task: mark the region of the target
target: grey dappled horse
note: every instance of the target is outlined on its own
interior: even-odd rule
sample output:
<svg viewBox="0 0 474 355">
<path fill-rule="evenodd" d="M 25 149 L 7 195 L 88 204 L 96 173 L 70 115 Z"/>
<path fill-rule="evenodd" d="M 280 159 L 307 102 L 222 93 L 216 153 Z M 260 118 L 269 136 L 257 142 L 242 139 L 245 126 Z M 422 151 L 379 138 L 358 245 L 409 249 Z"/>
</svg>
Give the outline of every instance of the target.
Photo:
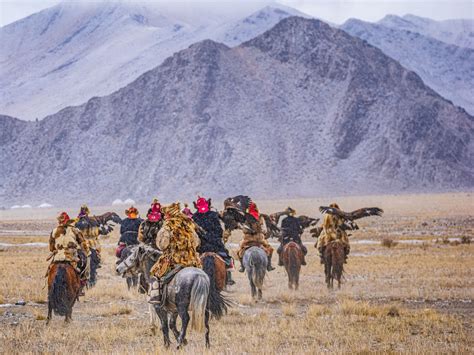
<svg viewBox="0 0 474 355">
<path fill-rule="evenodd" d="M 209 295 L 211 291 L 209 278 L 202 269 L 191 267 L 187 267 L 178 272 L 171 282 L 167 286 L 164 295 L 165 303 L 161 306 L 154 306 L 150 305 L 150 314 L 154 313 L 151 309 L 153 307 L 160 320 L 164 339 L 165 346 L 169 348 L 170 342 L 169 333 L 169 329 L 171 329 L 177 341 L 179 349 L 186 344 L 186 332 L 190 320 L 192 328 L 201 331 L 205 327 L 205 336 L 206 346 L 210 347 L 209 334 L 209 315 L 211 314 L 218 319 L 227 311 L 227 303 L 223 296 L 216 290 L 212 297 Z M 117 266 L 117 272 L 122 275 L 126 273 L 131 274 L 141 272 L 145 277 L 147 283 L 150 284 L 150 270 L 155 261 L 150 260 L 150 250 L 145 247 L 140 245 L 134 249 L 130 256 Z M 176 323 L 178 315 L 181 318 L 182 326 L 180 331 L 177 330 Z M 190 318 L 188 311 L 192 311 Z"/>
<path fill-rule="evenodd" d="M 260 300 L 262 297 L 262 291 L 263 283 L 266 273 L 267 268 L 268 258 L 265 252 L 262 248 L 254 246 L 247 249 L 244 254 L 243 259 L 243 263 L 250 283 L 252 298 Z"/>
</svg>

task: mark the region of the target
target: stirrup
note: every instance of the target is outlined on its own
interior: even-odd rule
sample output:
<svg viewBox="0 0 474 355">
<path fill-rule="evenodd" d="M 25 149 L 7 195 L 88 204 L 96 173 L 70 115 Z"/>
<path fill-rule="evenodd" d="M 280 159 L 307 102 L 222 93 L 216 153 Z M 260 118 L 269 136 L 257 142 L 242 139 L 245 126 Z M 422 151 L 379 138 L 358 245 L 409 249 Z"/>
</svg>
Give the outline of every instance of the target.
<svg viewBox="0 0 474 355">
<path fill-rule="evenodd" d="M 245 272 L 245 266 L 244 268 L 243 263 L 238 271 L 242 273 Z"/>
</svg>

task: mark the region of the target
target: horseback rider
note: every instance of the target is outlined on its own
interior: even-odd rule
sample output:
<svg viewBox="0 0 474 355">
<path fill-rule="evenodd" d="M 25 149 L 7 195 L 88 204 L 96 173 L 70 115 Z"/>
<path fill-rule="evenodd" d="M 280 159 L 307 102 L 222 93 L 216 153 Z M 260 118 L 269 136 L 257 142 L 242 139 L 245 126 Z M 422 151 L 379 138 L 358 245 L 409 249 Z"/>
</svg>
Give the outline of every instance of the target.
<svg viewBox="0 0 474 355">
<path fill-rule="evenodd" d="M 200 254 L 208 252 L 213 252 L 220 256 L 224 260 L 227 269 L 231 269 L 233 266 L 233 260 L 225 246 L 223 240 L 223 230 L 220 221 L 219 214 L 215 211 L 210 210 L 211 206 L 211 199 L 206 200 L 203 196 L 198 198 L 194 205 L 197 211 L 192 217 L 195 223 L 200 227 L 198 230 L 198 235 L 200 239 L 200 244 L 197 250 Z M 226 280 L 228 285 L 232 285 L 236 283 L 231 279 L 231 272 L 227 270 Z"/>
<path fill-rule="evenodd" d="M 162 255 L 151 269 L 150 273 L 154 275 L 150 290 L 150 298 L 148 302 L 152 304 L 161 304 L 164 285 L 171 281 L 174 276 L 178 272 L 183 268 L 188 267 L 201 267 L 201 263 L 197 249 L 199 245 L 199 238 L 196 232 L 196 224 L 191 219 L 181 212 L 180 204 L 177 202 L 163 208 L 164 216 L 164 223 L 156 239 L 156 246 L 162 251 Z"/>
<path fill-rule="evenodd" d="M 147 213 L 146 220 L 141 223 L 139 228 L 138 237 L 138 241 L 142 243 L 146 244 L 156 249 L 156 240 L 158 233 L 162 226 L 163 222 L 161 205 L 156 197 L 152 203 Z"/>
<path fill-rule="evenodd" d="M 302 250 L 303 256 L 302 265 L 307 265 L 304 257 L 307 253 L 307 248 L 303 244 L 301 238 L 302 233 L 303 235 L 304 228 L 301 223 L 299 219 L 295 217 L 296 211 L 288 206 L 287 211 L 288 215 L 282 220 L 281 229 L 282 230 L 281 243 L 277 250 L 279 256 L 279 260 L 278 265 L 283 267 L 283 262 L 281 258 L 281 253 L 283 250 L 284 246 L 292 241 L 298 244 Z"/>
<path fill-rule="evenodd" d="M 140 226 L 143 221 L 139 216 L 138 210 L 133 206 L 125 210 L 126 218 L 122 220 L 120 231 L 120 238 L 118 243 L 118 247 L 116 251 L 116 255 L 119 259 L 123 249 L 127 246 L 139 244 L 138 237 L 138 233 Z"/>
<path fill-rule="evenodd" d="M 74 226 L 74 222 L 66 212 L 62 212 L 57 218 L 58 222 L 58 226 L 52 230 L 49 240 L 49 250 L 52 253 L 48 259 L 52 258 L 51 264 L 59 262 L 68 262 L 80 276 L 81 280 L 81 287 L 79 295 L 84 296 L 83 289 L 89 276 L 88 274 L 90 250 L 88 244 L 84 238 L 82 232 Z"/>
<path fill-rule="evenodd" d="M 347 257 L 350 251 L 349 239 L 345 230 L 343 227 L 345 220 L 339 216 L 331 214 L 324 214 L 324 217 L 322 225 L 322 229 L 317 241 L 316 248 L 318 249 L 320 258 L 321 260 L 321 264 L 324 264 L 324 251 L 327 245 L 332 241 L 336 240 L 340 240 L 344 247 L 345 258 L 345 262 L 347 262 Z M 341 210 L 337 203 L 333 203 L 329 207 Z"/>
<path fill-rule="evenodd" d="M 249 218 L 253 227 L 242 230 L 244 235 L 239 247 L 237 254 L 241 265 L 239 272 L 244 272 L 245 268 L 243 264 L 243 255 L 247 249 L 253 246 L 258 246 L 262 248 L 266 253 L 268 258 L 267 271 L 271 271 L 275 269 L 271 264 L 271 260 L 274 248 L 273 249 L 265 238 L 267 230 L 266 224 L 264 218 L 260 214 L 257 206 L 254 202 L 250 202 L 249 206 L 246 213 L 251 216 Z"/>
<path fill-rule="evenodd" d="M 79 213 L 75 222 L 75 226 L 81 230 L 82 234 L 88 245 L 89 249 L 95 250 L 99 261 L 101 258 L 101 247 L 99 239 L 100 232 L 101 232 L 99 227 L 96 223 L 92 223 L 89 217 L 90 213 L 90 210 L 86 204 L 83 204 L 80 208 Z"/>
<path fill-rule="evenodd" d="M 190 218 L 194 217 L 192 212 L 188 206 L 188 204 L 186 203 L 184 203 L 184 209 L 182 210 L 182 214 L 183 213 L 189 217 Z"/>
</svg>

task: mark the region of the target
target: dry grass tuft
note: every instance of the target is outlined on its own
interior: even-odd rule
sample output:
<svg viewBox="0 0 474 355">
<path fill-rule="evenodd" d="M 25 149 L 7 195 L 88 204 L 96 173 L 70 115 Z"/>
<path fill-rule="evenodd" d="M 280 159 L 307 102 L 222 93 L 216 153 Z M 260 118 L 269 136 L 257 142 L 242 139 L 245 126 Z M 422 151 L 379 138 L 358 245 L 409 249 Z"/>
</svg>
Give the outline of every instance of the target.
<svg viewBox="0 0 474 355">
<path fill-rule="evenodd" d="M 330 313 L 330 309 L 327 305 L 323 305 L 313 304 L 314 305 L 310 305 L 306 313 L 308 318 L 319 317 L 323 315 L 326 315 Z"/>
<path fill-rule="evenodd" d="M 376 317 L 380 315 L 381 311 L 379 307 L 370 305 L 368 302 L 359 301 L 355 301 L 350 299 L 345 299 L 339 303 L 338 307 L 340 311 L 343 315 L 353 315 L 369 317 Z"/>
<path fill-rule="evenodd" d="M 461 240 L 461 244 L 471 244 L 472 238 L 473 237 L 465 235 L 460 238 Z"/>
<path fill-rule="evenodd" d="M 399 309 L 395 306 L 392 306 L 388 309 L 387 316 L 394 317 L 399 317 L 400 315 Z"/>
<path fill-rule="evenodd" d="M 398 242 L 394 240 L 395 239 L 388 237 L 382 238 L 381 245 L 385 247 L 390 248 L 394 247 L 398 245 Z"/>
<path fill-rule="evenodd" d="M 297 312 L 296 311 L 296 306 L 293 304 L 283 304 L 282 307 L 282 312 L 284 316 L 293 317 L 295 316 Z"/>
<path fill-rule="evenodd" d="M 103 317 L 108 317 L 120 315 L 128 315 L 132 313 L 133 309 L 127 305 L 121 305 L 117 304 L 113 303 L 115 304 L 111 304 L 107 307 L 101 308 L 96 310 L 97 314 Z"/>
</svg>

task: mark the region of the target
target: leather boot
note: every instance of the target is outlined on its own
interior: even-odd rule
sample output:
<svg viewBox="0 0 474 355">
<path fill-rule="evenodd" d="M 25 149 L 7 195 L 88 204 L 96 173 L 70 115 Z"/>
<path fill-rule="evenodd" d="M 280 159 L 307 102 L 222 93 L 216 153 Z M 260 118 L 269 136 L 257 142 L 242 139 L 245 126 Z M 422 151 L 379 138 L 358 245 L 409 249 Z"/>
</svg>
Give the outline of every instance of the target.
<svg viewBox="0 0 474 355">
<path fill-rule="evenodd" d="M 307 265 L 306 261 L 305 260 L 305 255 L 303 254 L 302 262 L 301 265 Z"/>
<path fill-rule="evenodd" d="M 272 256 L 270 255 L 269 257 L 268 255 L 267 271 L 271 271 L 275 269 L 271 264 L 271 260 Z"/>
<path fill-rule="evenodd" d="M 279 252 L 278 257 L 278 264 L 279 266 L 283 266 L 284 265 L 281 257 L 281 255 Z"/>
<path fill-rule="evenodd" d="M 229 271 L 227 271 L 226 274 L 226 285 L 234 285 L 235 283 L 235 282 L 232 278 L 232 273 Z"/>
<path fill-rule="evenodd" d="M 162 285 L 160 281 L 157 277 L 152 277 L 152 282 L 151 280 L 149 292 L 148 294 L 150 298 L 149 297 L 148 303 L 155 305 L 159 305 L 161 304 L 162 296 Z"/>
<path fill-rule="evenodd" d="M 242 273 L 245 272 L 245 268 L 241 259 L 240 263 L 241 265 L 239 271 L 240 272 Z"/>
<path fill-rule="evenodd" d="M 317 250 L 319 250 L 320 264 L 324 264 L 324 247 L 321 248 Z"/>
</svg>

